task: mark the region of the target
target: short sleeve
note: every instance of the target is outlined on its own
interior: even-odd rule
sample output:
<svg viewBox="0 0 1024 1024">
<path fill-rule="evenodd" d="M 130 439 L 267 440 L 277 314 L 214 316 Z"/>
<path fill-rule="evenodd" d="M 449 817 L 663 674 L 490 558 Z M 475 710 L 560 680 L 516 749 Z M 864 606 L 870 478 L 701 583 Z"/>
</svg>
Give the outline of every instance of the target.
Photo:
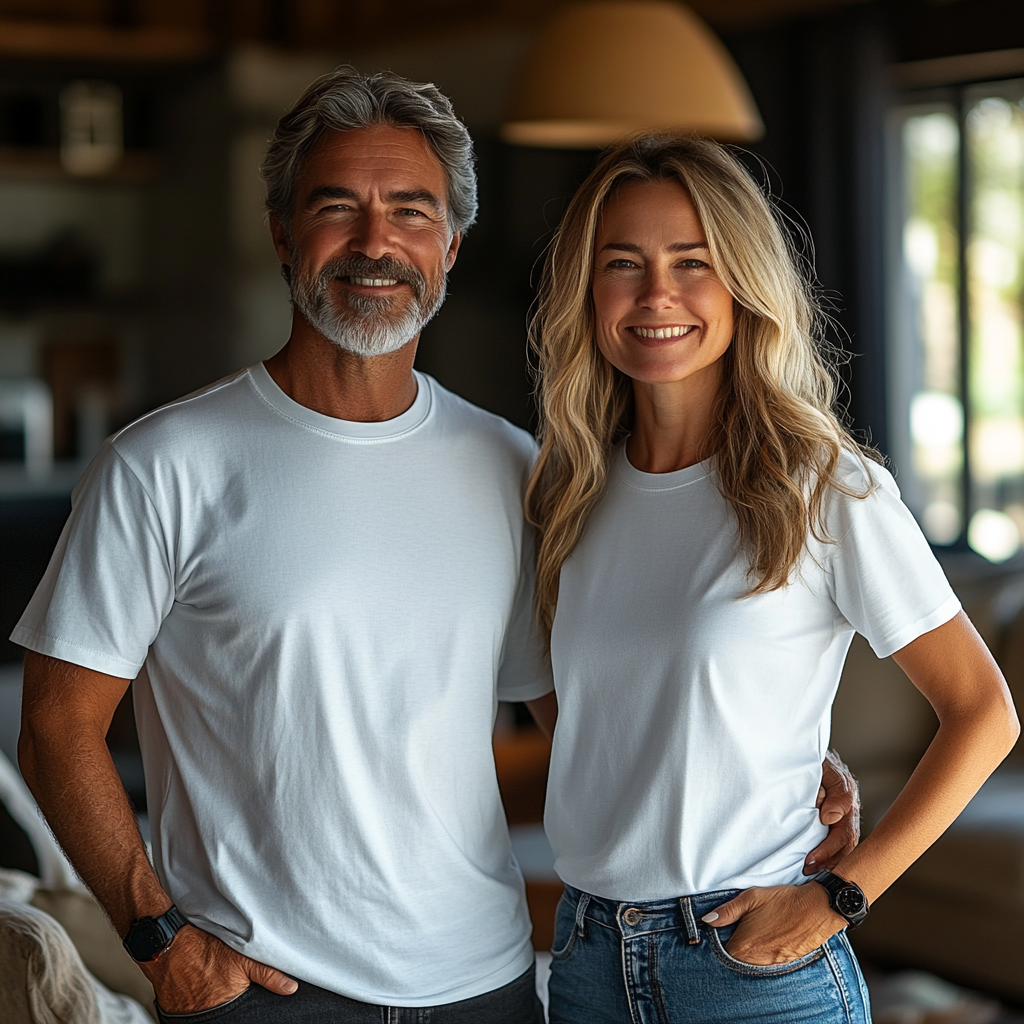
<svg viewBox="0 0 1024 1024">
<path fill-rule="evenodd" d="M 535 548 L 533 530 L 527 527 L 524 534 L 520 574 L 513 610 L 503 649 L 497 684 L 498 700 L 510 702 L 529 701 L 545 695 L 554 689 L 551 666 L 534 612 L 533 605 L 535 572 L 534 567 Z"/>
<path fill-rule="evenodd" d="M 823 553 L 830 568 L 834 602 L 849 624 L 867 639 L 878 658 L 888 657 L 925 633 L 949 621 L 960 609 L 960 604 L 912 514 L 902 501 L 896 483 L 886 469 L 872 464 L 869 470 L 859 468 L 844 475 L 853 495 L 834 491 L 827 525 L 833 544 L 826 545 Z M 854 496 L 871 487 L 867 497 Z"/>
<path fill-rule="evenodd" d="M 174 600 L 174 571 L 166 533 L 151 499 L 137 477 L 108 441 L 87 471 L 72 497 L 72 510 L 43 578 L 10 638 L 30 650 L 120 678 L 135 678 Z"/>
</svg>

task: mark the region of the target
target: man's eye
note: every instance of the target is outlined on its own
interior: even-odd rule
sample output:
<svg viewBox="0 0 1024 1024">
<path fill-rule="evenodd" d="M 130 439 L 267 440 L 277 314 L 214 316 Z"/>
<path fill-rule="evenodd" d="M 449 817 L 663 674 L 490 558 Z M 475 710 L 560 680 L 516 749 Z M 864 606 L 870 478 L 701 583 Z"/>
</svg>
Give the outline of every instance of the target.
<svg viewBox="0 0 1024 1024">
<path fill-rule="evenodd" d="M 399 211 L 400 215 L 404 216 L 417 217 L 425 216 L 423 211 L 411 208 L 404 208 Z"/>
</svg>

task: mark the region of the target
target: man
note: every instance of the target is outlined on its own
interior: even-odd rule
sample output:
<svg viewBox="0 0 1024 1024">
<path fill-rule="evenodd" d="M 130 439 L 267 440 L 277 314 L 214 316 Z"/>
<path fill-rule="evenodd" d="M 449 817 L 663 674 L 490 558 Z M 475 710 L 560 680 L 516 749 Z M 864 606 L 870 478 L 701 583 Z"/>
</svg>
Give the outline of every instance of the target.
<svg viewBox="0 0 1024 1024">
<path fill-rule="evenodd" d="M 316 82 L 281 121 L 264 165 L 273 240 L 291 287 L 294 311 L 290 341 L 271 359 L 144 417 L 111 439 L 76 489 L 72 514 L 44 580 L 13 636 L 27 648 L 21 760 L 24 774 L 60 841 L 156 988 L 160 1011 L 240 1024 L 252 1021 L 539 1021 L 528 918 L 497 789 L 490 743 L 496 699 L 525 700 L 543 726 L 555 720 L 550 675 L 532 629 L 529 538 L 521 515 L 521 492 L 535 450 L 528 435 L 458 399 L 412 369 L 419 332 L 443 301 L 446 277 L 477 208 L 471 142 L 447 101 L 434 87 L 343 69 Z M 136 675 L 135 704 L 146 770 L 155 869 L 151 867 L 103 740 L 113 709 Z"/>
</svg>

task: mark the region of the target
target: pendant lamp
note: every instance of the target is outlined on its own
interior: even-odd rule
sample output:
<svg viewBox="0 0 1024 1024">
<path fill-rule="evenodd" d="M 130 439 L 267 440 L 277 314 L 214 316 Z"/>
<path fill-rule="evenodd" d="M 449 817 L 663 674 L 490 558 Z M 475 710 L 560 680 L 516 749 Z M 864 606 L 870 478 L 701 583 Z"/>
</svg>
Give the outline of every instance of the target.
<svg viewBox="0 0 1024 1024">
<path fill-rule="evenodd" d="M 564 148 L 600 148 L 633 130 L 683 127 L 724 141 L 750 142 L 764 135 L 764 127 L 748 87 L 734 61 L 706 24 L 684 5 L 660 0 L 583 0 L 562 6 L 540 33 L 525 64 L 502 133 L 504 140 L 521 145 Z"/>
</svg>

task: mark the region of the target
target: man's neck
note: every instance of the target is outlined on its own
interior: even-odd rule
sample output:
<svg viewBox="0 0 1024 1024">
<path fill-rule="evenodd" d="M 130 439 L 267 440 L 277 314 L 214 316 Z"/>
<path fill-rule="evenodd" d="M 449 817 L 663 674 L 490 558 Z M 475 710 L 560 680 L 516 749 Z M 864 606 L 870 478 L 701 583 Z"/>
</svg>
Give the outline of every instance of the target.
<svg viewBox="0 0 1024 1024">
<path fill-rule="evenodd" d="M 417 385 L 412 372 L 418 337 L 394 352 L 370 358 L 362 358 L 328 341 L 300 317 L 296 315 L 288 344 L 264 363 L 274 382 L 293 400 L 321 414 L 350 421 L 377 422 L 392 419 L 409 409 L 416 397 Z"/>
</svg>

